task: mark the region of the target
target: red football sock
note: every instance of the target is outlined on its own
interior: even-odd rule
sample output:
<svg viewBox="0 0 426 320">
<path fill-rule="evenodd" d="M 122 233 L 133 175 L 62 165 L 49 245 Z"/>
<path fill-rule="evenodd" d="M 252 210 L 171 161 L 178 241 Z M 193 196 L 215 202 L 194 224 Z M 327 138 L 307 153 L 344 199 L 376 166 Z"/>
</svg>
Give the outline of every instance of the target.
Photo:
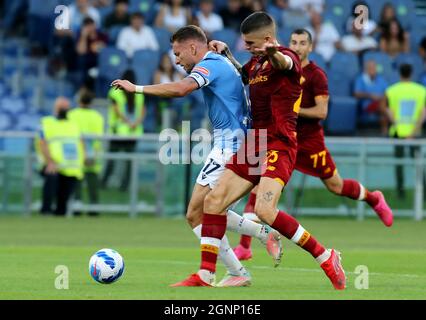
<svg viewBox="0 0 426 320">
<path fill-rule="evenodd" d="M 207 270 L 214 273 L 216 269 L 216 264 L 221 240 L 225 234 L 226 228 L 227 219 L 226 215 L 222 215 L 208 214 L 204 213 L 203 216 L 201 234 L 201 264 L 200 269 Z"/>
<path fill-rule="evenodd" d="M 255 204 L 256 200 L 256 194 L 254 193 L 250 193 L 248 200 L 244 209 L 244 213 L 253 213 L 254 211 Z M 249 236 L 245 235 L 241 235 L 240 241 L 240 245 L 247 249 L 251 248 L 250 247 L 252 238 Z"/>
<path fill-rule="evenodd" d="M 341 194 L 343 196 L 345 196 L 355 200 L 361 200 L 365 201 L 372 207 L 373 207 L 378 203 L 378 199 L 373 193 L 369 191 L 365 188 L 358 182 L 356 180 L 346 179 L 344 180 L 343 181 L 343 186 Z M 361 192 L 365 193 L 362 197 Z"/>
<path fill-rule="evenodd" d="M 249 196 L 248 200 L 244 209 L 245 214 L 246 213 L 250 213 L 254 212 L 254 209 L 256 201 L 256 194 L 251 192 Z"/>
<path fill-rule="evenodd" d="M 274 223 L 270 226 L 280 232 L 283 235 L 310 253 L 315 258 L 322 254 L 326 249 L 307 231 L 297 222 L 297 220 L 288 214 L 282 211 L 279 211 Z"/>
<path fill-rule="evenodd" d="M 250 249 L 252 237 L 247 235 L 241 235 L 240 241 L 240 245 L 246 249 Z"/>
</svg>

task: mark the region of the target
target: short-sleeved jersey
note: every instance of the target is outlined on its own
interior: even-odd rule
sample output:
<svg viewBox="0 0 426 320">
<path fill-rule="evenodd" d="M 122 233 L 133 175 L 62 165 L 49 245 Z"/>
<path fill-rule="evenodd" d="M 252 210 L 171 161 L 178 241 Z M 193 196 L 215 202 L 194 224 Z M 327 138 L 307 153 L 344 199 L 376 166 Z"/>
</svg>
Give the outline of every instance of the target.
<svg viewBox="0 0 426 320">
<path fill-rule="evenodd" d="M 189 76 L 196 81 L 204 96 L 205 103 L 208 108 L 209 117 L 212 124 L 214 135 L 214 146 L 223 149 L 231 149 L 237 151 L 246 133 L 248 123 L 249 101 L 245 91 L 241 76 L 238 71 L 226 57 L 209 51 L 202 60 L 194 66 Z"/>
<path fill-rule="evenodd" d="M 299 58 L 295 52 L 287 48 L 280 46 L 278 50 L 292 59 L 293 65 L 290 70 L 278 70 L 273 68 L 267 56 L 253 56 L 249 62 L 244 67 L 244 71 L 248 77 L 253 125 L 254 129 L 267 129 L 268 149 L 275 150 L 283 150 L 297 145 L 296 136 L 296 128 L 297 118 L 301 100 L 302 88 L 300 83 L 302 71 Z"/>
<path fill-rule="evenodd" d="M 311 108 L 315 106 L 315 97 L 320 96 L 328 96 L 328 82 L 326 73 L 312 61 L 302 69 L 302 85 L 303 93 L 302 97 L 301 108 Z M 297 130 L 298 144 L 302 143 L 306 140 L 319 135 L 323 138 L 323 130 L 319 119 L 299 117 L 297 123 Z"/>
</svg>

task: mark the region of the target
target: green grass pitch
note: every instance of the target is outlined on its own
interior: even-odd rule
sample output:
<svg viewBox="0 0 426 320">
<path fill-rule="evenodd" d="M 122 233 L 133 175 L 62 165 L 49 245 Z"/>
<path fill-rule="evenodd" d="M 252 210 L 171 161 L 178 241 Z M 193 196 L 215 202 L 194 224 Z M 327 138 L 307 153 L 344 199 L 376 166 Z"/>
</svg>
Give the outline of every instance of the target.
<svg viewBox="0 0 426 320">
<path fill-rule="evenodd" d="M 253 286 L 242 288 L 170 288 L 169 284 L 180 281 L 199 267 L 199 243 L 183 219 L 161 219 L 148 217 L 132 219 L 122 216 L 102 216 L 97 218 L 81 217 L 71 219 L 35 216 L 27 218 L 4 216 L 0 218 L 0 255 L 1 259 L 0 286 L 0 299 L 228 299 L 271 299 L 275 300 L 300 299 L 426 299 L 426 241 L 425 222 L 416 222 L 398 218 L 391 229 L 386 228 L 376 219 L 369 219 L 361 222 L 348 218 L 303 218 L 299 221 L 318 239 L 328 246 L 332 246 L 342 252 L 343 264 L 348 277 L 347 290 L 342 292 L 334 290 L 326 277 L 311 256 L 287 240 L 283 241 L 285 249 L 282 264 L 277 268 L 273 268 L 271 259 L 261 245 L 254 240 L 254 258 L 245 264 L 253 276 Z M 107 247 L 117 249 L 124 258 L 126 266 L 124 275 L 118 282 L 108 285 L 99 284 L 90 278 L 88 271 L 88 260 L 96 250 Z M 59 265 L 66 265 L 69 271 L 69 289 L 55 289 L 56 272 L 55 267 Z M 356 289 L 358 274 L 354 272 L 359 265 L 367 266 L 368 270 L 368 289 Z M 218 268 L 218 278 L 225 274 L 221 264 Z M 238 238 L 235 234 L 228 233 L 234 245 Z"/>
</svg>

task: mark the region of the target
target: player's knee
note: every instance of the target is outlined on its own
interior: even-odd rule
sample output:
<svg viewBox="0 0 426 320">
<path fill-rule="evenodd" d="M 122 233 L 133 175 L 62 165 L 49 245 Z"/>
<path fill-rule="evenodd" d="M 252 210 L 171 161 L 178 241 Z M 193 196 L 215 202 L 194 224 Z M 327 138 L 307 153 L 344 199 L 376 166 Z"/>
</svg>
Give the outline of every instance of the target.
<svg viewBox="0 0 426 320">
<path fill-rule="evenodd" d="M 337 195 L 340 195 L 342 190 L 342 185 L 340 183 L 334 182 L 328 182 L 326 185 L 327 189 L 331 192 Z"/>
<path fill-rule="evenodd" d="M 274 211 L 274 209 L 268 204 L 264 202 L 266 201 L 260 200 L 258 202 L 257 200 L 254 209 L 254 211 L 258 217 L 258 218 L 264 222 L 269 224 Z"/>
<path fill-rule="evenodd" d="M 213 213 L 219 213 L 224 211 L 223 204 L 224 195 L 222 195 L 218 192 L 213 191 L 212 191 L 208 194 L 207 195 L 204 200 L 204 212 Z"/>
<path fill-rule="evenodd" d="M 188 224 L 192 227 L 190 228 L 194 228 L 198 225 L 201 224 L 202 218 L 202 208 L 196 207 L 190 203 L 188 206 L 188 208 L 186 213 L 186 217 Z"/>
</svg>

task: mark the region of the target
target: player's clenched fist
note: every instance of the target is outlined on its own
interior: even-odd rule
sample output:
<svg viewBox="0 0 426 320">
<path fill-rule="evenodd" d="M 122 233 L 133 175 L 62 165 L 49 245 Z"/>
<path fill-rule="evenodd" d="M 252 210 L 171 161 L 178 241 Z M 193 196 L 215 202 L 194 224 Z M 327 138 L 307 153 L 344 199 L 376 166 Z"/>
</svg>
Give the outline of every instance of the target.
<svg viewBox="0 0 426 320">
<path fill-rule="evenodd" d="M 111 86 L 115 87 L 117 89 L 122 89 L 128 92 L 133 93 L 136 91 L 136 85 L 127 80 L 123 80 L 117 79 L 118 80 L 114 80 L 111 84 Z"/>
<path fill-rule="evenodd" d="M 271 56 L 275 54 L 278 50 L 276 45 L 272 43 L 265 43 L 263 47 L 254 49 L 254 51 L 258 54 L 266 55 Z"/>
<path fill-rule="evenodd" d="M 210 50 L 217 53 L 221 54 L 222 53 L 228 48 L 226 43 L 217 40 L 213 40 L 209 42 L 209 50 Z"/>
</svg>

